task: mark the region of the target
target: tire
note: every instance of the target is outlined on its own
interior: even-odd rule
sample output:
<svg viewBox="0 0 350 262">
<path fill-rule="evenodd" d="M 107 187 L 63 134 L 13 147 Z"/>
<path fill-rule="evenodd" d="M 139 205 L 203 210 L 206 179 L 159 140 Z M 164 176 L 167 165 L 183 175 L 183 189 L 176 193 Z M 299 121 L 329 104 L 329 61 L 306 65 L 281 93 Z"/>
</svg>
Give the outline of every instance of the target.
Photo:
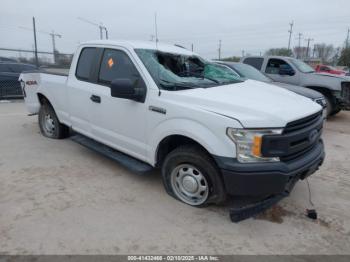
<svg viewBox="0 0 350 262">
<path fill-rule="evenodd" d="M 330 114 L 330 116 L 334 116 L 340 112 L 342 110 L 339 108 L 337 108 L 333 110 Z"/>
<path fill-rule="evenodd" d="M 222 180 L 221 174 L 212 158 L 204 150 L 197 146 L 193 145 L 185 145 L 175 149 L 168 154 L 165 159 L 162 166 L 162 177 L 165 188 L 168 194 L 178 200 L 192 206 L 201 207 L 206 206 L 211 203 L 222 204 L 226 198 L 226 194 Z"/>
<path fill-rule="evenodd" d="M 54 110 L 51 105 L 50 105 L 46 103 L 42 105 L 41 106 L 39 112 L 38 119 L 40 130 L 42 134 L 46 137 L 54 139 L 61 139 L 65 138 L 69 136 L 69 128 L 65 125 L 60 123 Z"/>
<path fill-rule="evenodd" d="M 327 96 L 325 96 L 327 108 L 326 111 L 327 109 L 327 118 L 331 116 L 332 116 L 332 112 L 334 111 L 334 104 L 331 97 Z"/>
</svg>

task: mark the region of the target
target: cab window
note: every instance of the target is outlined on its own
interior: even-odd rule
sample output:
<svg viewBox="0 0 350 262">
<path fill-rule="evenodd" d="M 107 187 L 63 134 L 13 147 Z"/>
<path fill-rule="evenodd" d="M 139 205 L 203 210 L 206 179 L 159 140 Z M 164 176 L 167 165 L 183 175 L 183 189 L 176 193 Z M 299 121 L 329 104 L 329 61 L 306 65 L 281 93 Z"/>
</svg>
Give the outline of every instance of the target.
<svg viewBox="0 0 350 262">
<path fill-rule="evenodd" d="M 250 65 L 254 67 L 258 70 L 260 71 L 261 70 L 264 59 L 265 58 L 257 58 L 249 57 L 245 59 L 244 59 L 243 63 L 246 64 Z"/>
<path fill-rule="evenodd" d="M 283 60 L 279 59 L 269 59 L 269 60 L 266 67 L 265 73 L 268 74 L 278 74 L 280 73 L 280 69 L 286 70 L 293 71 L 293 69 L 288 63 Z"/>
<path fill-rule="evenodd" d="M 110 49 L 105 49 L 103 55 L 99 71 L 98 82 L 104 84 L 108 85 L 115 79 L 130 79 L 135 83 L 135 87 L 141 87 L 141 81 L 144 87 L 144 84 L 140 75 L 133 63 L 126 53 L 120 50 Z"/>
<path fill-rule="evenodd" d="M 93 66 L 96 65 L 95 63 L 97 55 L 97 48 L 89 47 L 82 49 L 77 66 L 76 73 L 76 77 L 81 80 L 85 80 L 85 81 L 89 80 L 93 69 Z"/>
</svg>

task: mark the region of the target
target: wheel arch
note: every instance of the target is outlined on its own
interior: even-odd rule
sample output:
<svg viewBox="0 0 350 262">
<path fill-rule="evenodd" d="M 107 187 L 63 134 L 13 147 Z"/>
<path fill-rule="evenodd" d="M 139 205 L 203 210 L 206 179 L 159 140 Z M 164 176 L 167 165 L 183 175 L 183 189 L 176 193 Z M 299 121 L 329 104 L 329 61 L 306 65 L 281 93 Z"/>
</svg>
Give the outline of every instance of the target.
<svg viewBox="0 0 350 262">
<path fill-rule="evenodd" d="M 207 149 L 200 143 L 194 139 L 184 135 L 177 134 L 173 134 L 165 137 L 160 141 L 158 145 L 156 150 L 155 161 L 155 165 L 156 167 L 160 167 L 164 161 L 164 160 L 169 153 L 175 149 L 181 146 L 186 145 L 194 145 L 198 147 L 208 154 L 210 157 L 211 155 Z"/>
<path fill-rule="evenodd" d="M 169 151 L 181 145 L 188 144 L 196 144 L 211 156 L 215 155 L 229 157 L 235 157 L 235 145 L 226 135 L 226 124 L 220 123 L 224 125 L 216 127 L 215 131 L 198 122 L 187 119 L 173 119 L 164 122 L 152 130 L 152 135 L 149 140 L 148 144 L 150 149 L 148 157 L 152 165 L 156 166 L 159 165 Z"/>
</svg>

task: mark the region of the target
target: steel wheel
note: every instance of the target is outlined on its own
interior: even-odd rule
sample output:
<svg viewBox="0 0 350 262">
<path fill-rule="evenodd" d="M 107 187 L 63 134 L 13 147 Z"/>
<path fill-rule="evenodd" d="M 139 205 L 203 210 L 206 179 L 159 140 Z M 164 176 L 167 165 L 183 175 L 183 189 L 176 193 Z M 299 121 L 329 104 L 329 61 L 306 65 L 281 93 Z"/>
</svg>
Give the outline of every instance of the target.
<svg viewBox="0 0 350 262">
<path fill-rule="evenodd" d="M 55 126 L 55 121 L 52 116 L 48 113 L 46 113 L 44 117 L 44 125 L 43 125 L 45 133 L 49 136 L 52 136 L 55 132 L 56 127 Z"/>
<path fill-rule="evenodd" d="M 173 169 L 171 173 L 171 184 L 174 192 L 179 199 L 186 203 L 190 205 L 194 205 L 194 206 L 203 204 L 207 200 L 209 193 L 209 186 L 207 180 L 203 174 L 197 168 L 192 165 L 188 164 L 181 164 Z"/>
</svg>

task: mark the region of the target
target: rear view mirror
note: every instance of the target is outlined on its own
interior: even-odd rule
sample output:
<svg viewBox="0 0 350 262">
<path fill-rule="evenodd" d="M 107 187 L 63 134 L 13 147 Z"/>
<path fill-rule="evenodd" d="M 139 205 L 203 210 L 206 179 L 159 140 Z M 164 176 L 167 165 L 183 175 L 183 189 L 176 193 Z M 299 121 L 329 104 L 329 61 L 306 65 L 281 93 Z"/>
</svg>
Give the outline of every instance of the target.
<svg viewBox="0 0 350 262">
<path fill-rule="evenodd" d="M 141 102 L 144 102 L 146 91 L 144 88 L 137 88 L 133 87 L 135 86 L 134 82 L 129 79 L 116 79 L 112 80 L 110 88 L 111 88 L 111 96 L 120 98 L 133 100 Z"/>
</svg>

